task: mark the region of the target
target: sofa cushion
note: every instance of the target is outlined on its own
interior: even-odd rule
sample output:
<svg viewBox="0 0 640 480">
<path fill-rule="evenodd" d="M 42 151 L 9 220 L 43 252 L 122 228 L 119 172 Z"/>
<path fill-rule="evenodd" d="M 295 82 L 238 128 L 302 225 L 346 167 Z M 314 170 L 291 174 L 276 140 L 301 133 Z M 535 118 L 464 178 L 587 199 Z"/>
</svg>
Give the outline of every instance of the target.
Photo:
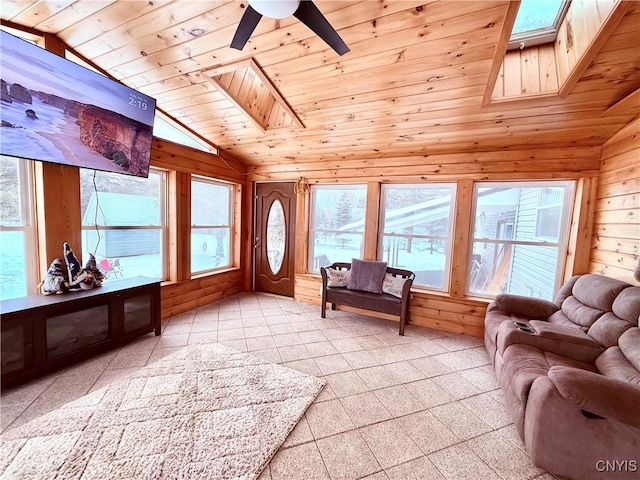
<svg viewBox="0 0 640 480">
<path fill-rule="evenodd" d="M 621 319 L 612 312 L 608 312 L 601 316 L 588 330 L 588 335 L 605 348 L 616 346 L 621 335 L 632 326 L 628 321 Z"/>
<path fill-rule="evenodd" d="M 576 327 L 577 325 L 573 322 L 567 318 L 566 314 L 561 310 L 559 310 L 552 315 L 546 320 L 550 323 L 558 325 L 562 325 L 568 327 Z M 584 327 L 583 330 L 587 330 Z"/>
<path fill-rule="evenodd" d="M 526 404 L 527 398 L 533 381 L 540 376 L 546 376 L 549 369 L 554 366 L 564 366 L 576 368 L 589 371 L 597 371 L 592 365 L 567 358 L 550 352 L 546 352 L 534 346 L 515 344 L 508 347 L 503 354 L 504 365 L 502 370 L 501 379 L 501 383 L 506 382 L 510 382 L 510 387 L 513 392 L 518 398 L 522 404 Z"/>
<path fill-rule="evenodd" d="M 640 372 L 630 362 L 624 355 L 619 347 L 615 346 L 607 349 L 596 359 L 595 364 L 600 373 L 606 376 L 617 379 L 640 385 Z"/>
<path fill-rule="evenodd" d="M 351 265 L 351 274 L 349 278 L 347 287 L 350 289 L 366 291 L 376 293 L 382 293 L 382 285 L 386 271 L 387 266 L 387 262 L 377 261 L 366 261 L 353 258 Z"/>
<path fill-rule="evenodd" d="M 572 294 L 577 301 L 585 305 L 604 312 L 612 310 L 612 305 L 618 294 L 623 290 L 629 286 L 629 284 L 612 278 L 596 274 L 586 274 L 581 276 L 576 281 L 572 289 Z"/>
<path fill-rule="evenodd" d="M 567 318 L 577 325 L 587 328 L 591 327 L 592 324 L 606 312 L 603 310 L 592 307 L 582 302 L 575 296 L 569 296 L 562 304 L 562 310 L 565 314 Z"/>
<path fill-rule="evenodd" d="M 634 327 L 622 333 L 618 341 L 618 344 L 621 352 L 636 370 L 640 371 L 640 328 Z"/>
<path fill-rule="evenodd" d="M 612 310 L 615 315 L 620 318 L 627 321 L 634 326 L 640 326 L 640 287 L 629 287 L 620 292 L 614 301 L 612 306 Z"/>
<path fill-rule="evenodd" d="M 572 277 L 563 284 L 554 298 L 554 302 L 558 308 L 560 308 L 565 299 L 571 296 L 573 287 L 575 283 L 580 277 L 580 274 Z"/>
</svg>

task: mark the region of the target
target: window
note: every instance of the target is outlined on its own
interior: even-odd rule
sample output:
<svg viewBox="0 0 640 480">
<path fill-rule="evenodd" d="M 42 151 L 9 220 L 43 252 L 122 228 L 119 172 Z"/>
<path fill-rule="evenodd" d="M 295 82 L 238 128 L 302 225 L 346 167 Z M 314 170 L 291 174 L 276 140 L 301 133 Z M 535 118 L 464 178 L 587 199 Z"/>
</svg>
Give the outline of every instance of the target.
<svg viewBox="0 0 640 480">
<path fill-rule="evenodd" d="M 513 49 L 518 48 L 522 49 L 526 47 L 550 43 L 555 41 L 559 27 L 565 17 L 570 2 L 567 0 L 522 0 L 517 15 L 510 40 L 509 49 Z"/>
<path fill-rule="evenodd" d="M 207 152 L 218 154 L 217 149 L 201 140 L 200 140 L 194 135 L 188 132 L 182 127 L 177 124 L 174 120 L 169 117 L 162 114 L 156 110 L 156 114 L 153 133 L 155 137 L 161 138 L 183 145 Z"/>
<path fill-rule="evenodd" d="M 350 185 L 330 186 L 320 185 L 311 187 L 311 212 L 309 258 L 309 271 L 319 272 L 320 267 L 326 266 L 334 262 L 351 262 L 352 258 L 362 258 L 363 254 L 365 213 L 366 209 L 366 185 Z"/>
<path fill-rule="evenodd" d="M 382 195 L 381 229 L 378 258 L 386 261 L 389 266 L 408 269 L 415 273 L 414 285 L 427 287 L 443 291 L 447 289 L 451 243 L 451 233 L 455 193 L 455 184 L 443 184 L 441 185 L 383 185 Z"/>
<path fill-rule="evenodd" d="M 573 197 L 573 182 L 541 182 L 537 183 L 512 183 L 476 184 L 474 196 L 473 236 L 469 285 L 469 294 L 492 296 L 501 293 L 508 293 L 538 297 L 551 300 L 560 283 L 568 234 L 569 212 Z"/>
<path fill-rule="evenodd" d="M 555 188 L 542 188 L 539 193 L 536 220 L 536 236 L 552 241 L 557 241 L 560 233 L 560 219 L 562 212 L 562 205 L 564 192 L 562 188 L 553 187 Z"/>
<path fill-rule="evenodd" d="M 0 299 L 16 298 L 36 293 L 37 273 L 36 256 L 36 235 L 33 219 L 33 205 L 32 162 L 11 157 L 0 156 Z"/>
<path fill-rule="evenodd" d="M 82 262 L 86 263 L 89 253 L 93 253 L 99 266 L 107 275 L 107 282 L 116 279 L 143 276 L 164 280 L 166 277 L 168 256 L 166 250 L 167 241 L 166 212 L 166 175 L 163 171 L 151 169 L 148 179 L 87 169 L 80 169 L 80 182 L 82 225 Z"/>
<path fill-rule="evenodd" d="M 192 176 L 191 193 L 191 274 L 201 273 L 231 266 L 233 256 L 232 241 L 234 201 L 234 185 L 201 177 Z"/>
</svg>

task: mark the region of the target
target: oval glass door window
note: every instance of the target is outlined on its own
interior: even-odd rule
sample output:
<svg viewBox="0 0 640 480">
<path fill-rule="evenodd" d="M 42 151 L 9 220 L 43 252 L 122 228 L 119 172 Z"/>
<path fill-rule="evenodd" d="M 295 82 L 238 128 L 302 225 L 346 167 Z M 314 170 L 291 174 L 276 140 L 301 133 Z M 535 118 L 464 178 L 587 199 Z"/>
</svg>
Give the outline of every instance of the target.
<svg viewBox="0 0 640 480">
<path fill-rule="evenodd" d="M 282 267 L 284 256 L 286 231 L 283 207 L 281 201 L 276 199 L 271 206 L 268 214 L 266 231 L 267 237 L 266 241 L 267 255 L 269 266 L 274 275 L 278 273 Z"/>
</svg>

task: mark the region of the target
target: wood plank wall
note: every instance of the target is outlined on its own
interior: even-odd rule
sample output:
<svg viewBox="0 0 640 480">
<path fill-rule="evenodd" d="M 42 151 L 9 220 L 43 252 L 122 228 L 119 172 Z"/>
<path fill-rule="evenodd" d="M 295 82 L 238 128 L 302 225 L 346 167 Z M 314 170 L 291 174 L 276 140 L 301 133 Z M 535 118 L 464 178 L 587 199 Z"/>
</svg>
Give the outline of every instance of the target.
<svg viewBox="0 0 640 480">
<path fill-rule="evenodd" d="M 465 297 L 466 260 L 469 243 L 471 193 L 474 181 L 505 181 L 559 179 L 573 179 L 591 184 L 597 176 L 600 165 L 601 147 L 576 147 L 561 149 L 526 149 L 514 151 L 481 152 L 401 158 L 324 162 L 279 166 L 274 165 L 249 168 L 251 180 L 297 180 L 301 175 L 311 184 L 362 183 L 367 185 L 370 198 L 376 197 L 371 190 L 381 183 L 457 182 L 458 186 L 454 248 L 449 295 L 414 289 L 410 305 L 411 323 L 439 329 L 482 337 L 484 316 L 488 300 Z M 299 300 L 316 304 L 320 302 L 320 276 L 306 273 L 306 249 L 297 244 L 295 297 Z M 575 234 L 576 250 L 588 250 L 591 237 Z M 296 237 L 306 243 L 308 222 L 298 221 Z M 575 229 L 589 222 L 574 219 Z M 582 216 L 588 214 L 588 209 L 577 209 Z M 579 189 L 590 195 L 591 188 Z M 570 276 L 575 272 L 571 267 L 566 274 Z M 306 198 L 300 205 L 309 205 Z M 374 216 L 368 214 L 367 221 Z M 303 214 L 308 218 L 308 210 Z"/>
<path fill-rule="evenodd" d="M 613 137 L 603 146 L 601 166 L 596 197 L 589 271 L 613 277 L 634 284 L 638 284 L 633 275 L 634 270 L 639 267 L 640 227 L 640 118 L 637 118 Z"/>
<path fill-rule="evenodd" d="M 50 263 L 54 258 L 63 256 L 63 243 L 68 242 L 77 257 L 82 259 L 79 169 L 61 164 L 42 162 L 35 162 L 35 171 L 34 180 L 36 188 L 37 205 L 44 205 L 48 207 L 36 209 L 36 223 L 47 228 L 37 228 L 38 242 L 38 272 L 46 272 Z M 65 45 L 56 37 L 52 35 L 44 35 L 45 48 L 55 54 L 64 57 L 65 53 Z"/>
<path fill-rule="evenodd" d="M 169 171 L 170 185 L 169 205 L 170 231 L 170 278 L 161 288 L 161 317 L 166 318 L 221 299 L 245 290 L 245 277 L 250 268 L 250 260 L 244 253 L 245 247 L 249 240 L 249 232 L 251 211 L 247 206 L 249 197 L 245 194 L 247 188 L 246 167 L 223 153 L 218 156 L 163 140 L 154 137 L 152 151 L 151 165 Z M 208 177 L 237 184 L 236 195 L 240 200 L 237 204 L 234 223 L 237 242 L 234 246 L 234 267 L 223 272 L 201 275 L 192 278 L 189 270 L 190 262 L 190 197 L 191 174 Z"/>
</svg>

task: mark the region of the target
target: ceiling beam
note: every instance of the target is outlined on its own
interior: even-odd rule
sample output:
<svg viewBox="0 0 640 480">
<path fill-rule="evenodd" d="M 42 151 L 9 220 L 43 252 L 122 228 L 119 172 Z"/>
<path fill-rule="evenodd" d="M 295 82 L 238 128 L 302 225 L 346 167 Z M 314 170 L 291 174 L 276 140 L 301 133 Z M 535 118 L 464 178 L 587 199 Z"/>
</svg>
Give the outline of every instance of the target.
<svg viewBox="0 0 640 480">
<path fill-rule="evenodd" d="M 517 14 L 520 4 L 520 0 L 509 2 L 505 15 L 502 28 L 496 47 L 484 94 L 482 101 L 482 106 L 489 105 L 493 91 L 506 53 Z"/>
</svg>

